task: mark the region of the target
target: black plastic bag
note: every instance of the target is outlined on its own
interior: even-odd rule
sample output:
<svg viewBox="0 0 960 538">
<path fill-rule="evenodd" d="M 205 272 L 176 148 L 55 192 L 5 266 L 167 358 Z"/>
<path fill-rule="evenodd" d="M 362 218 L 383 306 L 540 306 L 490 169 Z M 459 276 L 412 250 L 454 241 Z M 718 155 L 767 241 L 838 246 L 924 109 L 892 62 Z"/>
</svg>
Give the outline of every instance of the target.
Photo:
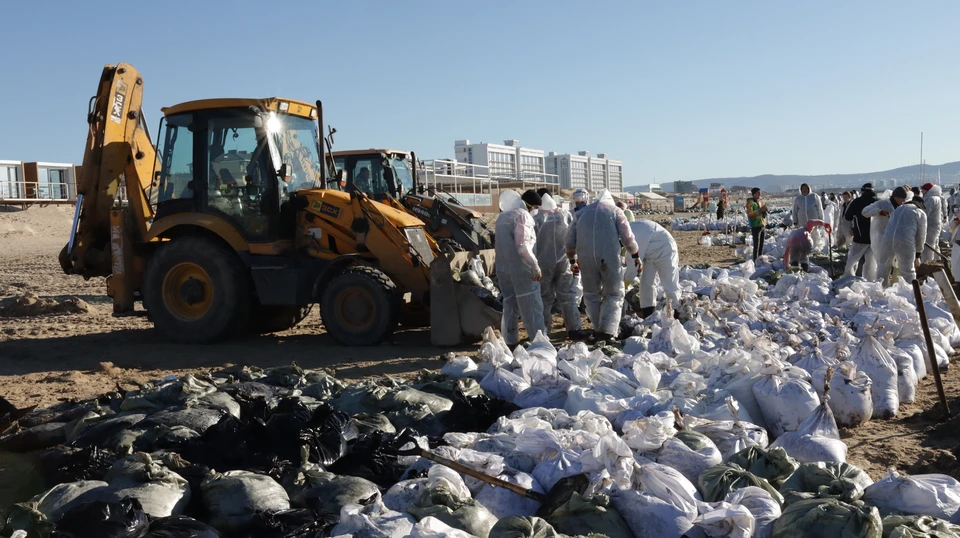
<svg viewBox="0 0 960 538">
<path fill-rule="evenodd" d="M 398 482 L 411 463 L 411 459 L 415 460 L 418 456 L 406 457 L 399 452 L 415 447 L 426 448 L 419 445 L 413 431 L 405 429 L 394 434 L 377 432 L 360 436 L 349 444 L 347 453 L 326 469 L 334 474 L 360 477 L 371 481 L 383 488 L 388 488 Z"/>
<path fill-rule="evenodd" d="M 80 505 L 68 511 L 56 524 L 56 530 L 51 534 L 51 538 L 143 538 L 147 533 L 149 526 L 148 516 L 142 510 L 140 504 L 136 499 L 124 498 L 117 502 L 107 502 L 97 501 Z"/>
<path fill-rule="evenodd" d="M 323 536 L 324 531 L 336 525 L 339 519 L 339 514 L 323 516 L 310 509 L 292 509 L 283 511 L 268 513 L 263 512 L 257 513 L 247 533 L 243 538 L 318 538 Z"/>
<path fill-rule="evenodd" d="M 221 538 L 222 536 L 216 529 L 204 523 L 188 517 L 180 516 L 169 516 L 171 517 L 161 518 L 151 522 L 147 534 L 142 538 Z"/>
<path fill-rule="evenodd" d="M 116 455 L 108 450 L 95 447 L 75 448 L 61 446 L 42 452 L 39 456 L 39 466 L 42 471 L 45 481 L 50 487 L 62 483 L 76 482 L 82 480 L 102 480 L 106 473 L 117 459 Z"/>
<path fill-rule="evenodd" d="M 454 404 L 450 411 L 443 415 L 443 422 L 451 432 L 486 432 L 501 416 L 506 416 L 520 408 L 509 401 L 489 397 L 485 395 L 473 396 L 468 396 L 464 393 L 463 380 L 458 380 L 453 397 Z"/>
</svg>

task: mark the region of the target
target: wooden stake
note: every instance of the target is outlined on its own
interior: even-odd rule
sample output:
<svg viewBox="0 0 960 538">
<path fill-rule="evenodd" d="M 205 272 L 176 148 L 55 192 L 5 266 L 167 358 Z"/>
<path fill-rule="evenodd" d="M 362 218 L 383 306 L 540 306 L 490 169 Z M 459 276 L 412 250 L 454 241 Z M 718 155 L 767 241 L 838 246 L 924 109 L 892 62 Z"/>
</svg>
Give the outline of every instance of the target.
<svg viewBox="0 0 960 538">
<path fill-rule="evenodd" d="M 944 391 L 937 358 L 925 311 L 925 307 L 919 281 L 914 279 L 912 283 L 919 316 L 925 339 L 928 357 L 932 368 L 939 398 L 947 417 L 950 416 L 949 406 Z"/>
</svg>

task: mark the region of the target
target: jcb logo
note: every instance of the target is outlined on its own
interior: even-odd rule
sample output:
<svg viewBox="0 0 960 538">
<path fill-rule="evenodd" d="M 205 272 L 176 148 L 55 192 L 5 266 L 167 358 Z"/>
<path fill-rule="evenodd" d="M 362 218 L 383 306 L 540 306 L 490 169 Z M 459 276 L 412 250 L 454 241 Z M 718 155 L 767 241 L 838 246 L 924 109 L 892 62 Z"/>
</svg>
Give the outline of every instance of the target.
<svg viewBox="0 0 960 538">
<path fill-rule="evenodd" d="M 127 90 L 127 86 L 124 82 L 120 81 L 117 86 L 117 90 L 114 97 L 111 108 L 110 120 L 119 125 L 121 123 L 122 119 Z"/>
</svg>

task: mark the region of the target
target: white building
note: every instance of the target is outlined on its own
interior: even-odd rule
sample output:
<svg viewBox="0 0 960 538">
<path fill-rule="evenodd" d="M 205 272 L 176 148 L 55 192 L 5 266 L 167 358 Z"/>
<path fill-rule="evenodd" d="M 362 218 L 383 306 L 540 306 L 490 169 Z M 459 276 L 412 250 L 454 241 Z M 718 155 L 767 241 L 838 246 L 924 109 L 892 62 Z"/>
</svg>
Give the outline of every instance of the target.
<svg viewBox="0 0 960 538">
<path fill-rule="evenodd" d="M 637 188 L 637 192 L 643 192 L 647 193 L 658 192 L 663 192 L 662 186 L 660 184 L 653 183 L 645 185 L 641 185 Z"/>
<path fill-rule="evenodd" d="M 521 147 L 518 140 L 505 140 L 503 144 L 494 144 L 482 142 L 473 144 L 468 140 L 455 140 L 455 158 L 459 162 L 488 167 L 490 178 L 510 180 L 544 181 L 545 167 L 543 150 Z"/>
<path fill-rule="evenodd" d="M 612 192 L 621 192 L 623 188 L 623 178 L 622 161 L 609 159 L 605 153 L 600 153 L 595 157 L 591 157 L 588 151 L 579 151 L 576 155 L 570 154 L 558 154 L 551 152 L 546 158 L 546 173 L 559 175 L 561 188 L 570 189 L 585 188 L 594 193 L 606 188 Z"/>
</svg>

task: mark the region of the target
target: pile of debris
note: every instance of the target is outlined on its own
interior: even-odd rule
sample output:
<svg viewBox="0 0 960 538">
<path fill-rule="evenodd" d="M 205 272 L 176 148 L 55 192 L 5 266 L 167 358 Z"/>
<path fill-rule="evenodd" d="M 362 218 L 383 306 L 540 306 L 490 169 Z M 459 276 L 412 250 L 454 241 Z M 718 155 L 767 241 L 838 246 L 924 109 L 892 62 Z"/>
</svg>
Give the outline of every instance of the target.
<svg viewBox="0 0 960 538">
<path fill-rule="evenodd" d="M 88 313 L 90 308 L 86 302 L 77 297 L 71 297 L 60 300 L 47 297 L 41 298 L 29 291 L 21 295 L 0 300 L 0 317 L 28 317 L 49 315 L 78 314 Z"/>
<path fill-rule="evenodd" d="M 450 355 L 444 368 L 402 383 L 388 378 L 346 384 L 329 373 L 292 366 L 268 369 L 235 367 L 200 376 L 171 377 L 134 390 L 30 412 L 19 419 L 19 430 L 0 438 L 1 451 L 38 454 L 36 468 L 47 489 L 6 509 L 2 535 L 97 537 L 518 537 L 524 536 L 701 537 L 960 536 L 960 482 L 941 474 L 906 476 L 892 472 L 878 481 L 846 462 L 847 449 L 837 429 L 897 416 L 901 403 L 914 400 L 917 383 L 929 373 L 911 291 L 904 283 L 886 289 L 852 276 L 832 283 L 823 273 L 784 276 L 771 286 L 762 277 L 773 268 L 749 262 L 729 269 L 684 269 L 681 276 L 686 302 L 677 316 L 667 308 L 644 320 L 627 315 L 622 326 L 624 343 L 590 349 L 581 342 L 558 349 L 540 334 L 528 345 L 512 349 L 491 329 L 474 357 Z M 946 369 L 960 333 L 934 285 L 923 286 L 939 369 Z M 497 488 L 482 476 L 495 477 L 514 486 Z"/>
</svg>

